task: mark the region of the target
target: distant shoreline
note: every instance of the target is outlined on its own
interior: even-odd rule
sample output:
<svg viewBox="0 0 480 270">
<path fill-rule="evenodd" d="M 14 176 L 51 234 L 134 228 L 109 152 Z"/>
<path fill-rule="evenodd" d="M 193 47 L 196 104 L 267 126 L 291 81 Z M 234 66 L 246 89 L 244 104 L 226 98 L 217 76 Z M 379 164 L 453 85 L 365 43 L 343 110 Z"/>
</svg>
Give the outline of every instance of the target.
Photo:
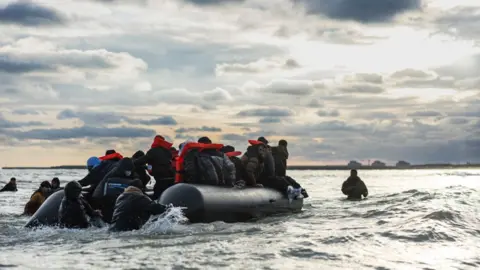
<svg viewBox="0 0 480 270">
<path fill-rule="evenodd" d="M 344 165 L 326 165 L 322 166 L 314 165 L 296 165 L 288 166 L 288 170 L 349 170 L 353 169 L 364 170 L 400 170 L 423 169 L 447 169 L 470 168 L 480 168 L 480 164 L 419 164 L 421 165 L 400 166 L 402 167 L 392 166 L 377 167 L 375 166 L 365 166 L 351 167 Z M 64 165 L 60 166 L 40 167 L 4 167 L 1 169 L 10 170 L 43 170 L 66 169 L 85 169 L 85 166 L 77 165 Z"/>
</svg>

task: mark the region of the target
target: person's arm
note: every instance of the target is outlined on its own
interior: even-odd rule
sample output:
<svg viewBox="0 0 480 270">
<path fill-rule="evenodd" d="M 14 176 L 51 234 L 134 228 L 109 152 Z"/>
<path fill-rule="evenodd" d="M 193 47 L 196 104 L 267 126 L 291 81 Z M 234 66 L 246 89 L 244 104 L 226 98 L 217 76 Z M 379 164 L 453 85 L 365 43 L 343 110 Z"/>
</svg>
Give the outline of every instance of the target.
<svg viewBox="0 0 480 270">
<path fill-rule="evenodd" d="M 166 206 L 153 202 L 151 202 L 147 209 L 150 215 L 158 215 L 164 213 L 166 209 Z"/>
<path fill-rule="evenodd" d="M 223 159 L 224 165 L 225 170 L 226 168 L 227 175 L 227 179 L 225 179 L 225 182 L 230 184 L 232 185 L 235 183 L 236 179 L 236 169 L 235 164 L 227 157 L 229 156 L 224 155 Z"/>
<path fill-rule="evenodd" d="M 0 191 L 1 192 L 6 191 L 6 189 L 8 185 L 7 183 Z"/>
<path fill-rule="evenodd" d="M 249 158 L 245 167 L 246 175 L 248 179 L 246 179 L 247 181 L 250 185 L 255 186 L 257 183 L 255 173 L 257 169 L 258 165 L 258 159 L 256 158 Z"/>
<path fill-rule="evenodd" d="M 92 184 L 96 177 L 95 176 L 95 169 L 90 172 L 82 179 L 77 182 L 82 186 L 82 187 L 87 186 Z"/>
<path fill-rule="evenodd" d="M 350 195 L 351 191 L 352 191 L 353 187 L 348 185 L 348 181 L 344 181 L 342 185 L 342 186 L 341 190 L 344 195 Z"/>
<path fill-rule="evenodd" d="M 151 153 L 149 149 L 145 155 L 138 158 L 134 160 L 133 161 L 134 164 L 136 168 L 141 167 L 145 165 L 150 162 L 150 157 Z"/>
<path fill-rule="evenodd" d="M 362 195 L 365 197 L 369 196 L 368 195 L 368 189 L 363 181 L 360 180 L 361 185 L 362 189 Z"/>
<path fill-rule="evenodd" d="M 94 210 L 88 202 L 82 197 L 78 199 L 80 200 L 80 201 L 83 205 L 87 215 L 91 217 L 96 217 L 100 215 L 99 211 Z"/>
</svg>

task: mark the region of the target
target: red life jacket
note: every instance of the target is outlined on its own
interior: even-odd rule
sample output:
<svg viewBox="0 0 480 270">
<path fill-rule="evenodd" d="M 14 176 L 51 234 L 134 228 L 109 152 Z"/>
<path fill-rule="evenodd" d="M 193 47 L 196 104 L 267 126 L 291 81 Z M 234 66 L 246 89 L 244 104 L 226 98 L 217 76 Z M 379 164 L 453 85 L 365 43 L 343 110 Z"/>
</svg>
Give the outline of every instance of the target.
<svg viewBox="0 0 480 270">
<path fill-rule="evenodd" d="M 102 161 L 106 160 L 119 159 L 123 159 L 123 156 L 119 153 L 114 153 L 107 155 L 106 155 L 98 158 Z"/>
<path fill-rule="evenodd" d="M 153 142 L 151 146 L 151 148 L 156 148 L 161 147 L 170 150 L 171 146 L 172 148 L 173 143 L 171 143 L 165 140 L 161 137 L 155 137 Z"/>
<path fill-rule="evenodd" d="M 264 144 L 263 142 L 256 140 L 248 140 L 248 141 L 251 145 L 255 145 Z"/>
<path fill-rule="evenodd" d="M 200 152 L 206 149 L 214 149 L 218 151 L 225 145 L 221 144 L 207 144 L 192 142 L 188 142 L 190 143 L 185 144 L 182 150 L 180 155 L 177 157 L 176 162 L 176 166 L 175 183 L 179 183 L 183 182 L 184 166 L 184 160 L 189 151 L 193 150 L 194 149 L 198 149 Z"/>
</svg>

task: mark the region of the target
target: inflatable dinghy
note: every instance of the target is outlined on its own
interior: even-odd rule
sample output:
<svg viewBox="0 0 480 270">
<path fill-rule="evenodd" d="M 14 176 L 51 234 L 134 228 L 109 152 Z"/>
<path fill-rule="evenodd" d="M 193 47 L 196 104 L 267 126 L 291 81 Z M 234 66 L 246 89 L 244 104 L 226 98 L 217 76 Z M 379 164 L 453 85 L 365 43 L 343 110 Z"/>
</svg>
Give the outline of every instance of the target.
<svg viewBox="0 0 480 270">
<path fill-rule="evenodd" d="M 190 222 L 195 223 L 206 223 L 215 221 L 234 222 L 241 222 L 269 215 L 301 211 L 303 204 L 303 199 L 298 199 L 290 201 L 285 195 L 278 191 L 268 188 L 257 188 L 251 187 L 242 189 L 234 188 L 180 183 L 173 186 L 164 191 L 159 200 L 160 203 L 166 205 L 172 205 L 176 207 L 184 207 L 183 212 Z"/>
<path fill-rule="evenodd" d="M 25 226 L 29 228 L 33 227 L 44 226 L 50 226 L 56 224 L 58 221 L 58 211 L 62 200 L 64 196 L 64 191 L 65 190 L 61 189 L 50 195 L 35 213 L 30 219 Z"/>
</svg>

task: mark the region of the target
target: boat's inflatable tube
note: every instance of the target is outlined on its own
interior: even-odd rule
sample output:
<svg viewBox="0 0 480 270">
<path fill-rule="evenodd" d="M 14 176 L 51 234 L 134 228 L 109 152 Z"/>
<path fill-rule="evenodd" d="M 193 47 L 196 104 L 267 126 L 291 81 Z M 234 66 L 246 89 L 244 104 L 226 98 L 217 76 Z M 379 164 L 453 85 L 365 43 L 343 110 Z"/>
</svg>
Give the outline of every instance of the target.
<svg viewBox="0 0 480 270">
<path fill-rule="evenodd" d="M 61 189 L 49 196 L 41 206 L 30 219 L 25 226 L 30 228 L 33 227 L 44 226 L 48 226 L 55 225 L 58 221 L 58 211 L 62 200 L 64 196 L 64 191 L 65 190 Z"/>
<path fill-rule="evenodd" d="M 160 198 L 160 203 L 166 205 L 172 205 L 178 207 L 184 207 L 183 212 L 190 222 L 195 223 L 199 222 L 206 223 L 215 221 L 234 222 L 239 222 L 246 221 L 250 219 L 275 214 L 301 211 L 303 204 L 303 199 L 293 200 L 290 202 L 286 196 L 280 192 L 269 188 L 249 188 L 239 189 L 235 188 L 189 184 L 181 183 L 173 186 L 164 191 Z"/>
</svg>

